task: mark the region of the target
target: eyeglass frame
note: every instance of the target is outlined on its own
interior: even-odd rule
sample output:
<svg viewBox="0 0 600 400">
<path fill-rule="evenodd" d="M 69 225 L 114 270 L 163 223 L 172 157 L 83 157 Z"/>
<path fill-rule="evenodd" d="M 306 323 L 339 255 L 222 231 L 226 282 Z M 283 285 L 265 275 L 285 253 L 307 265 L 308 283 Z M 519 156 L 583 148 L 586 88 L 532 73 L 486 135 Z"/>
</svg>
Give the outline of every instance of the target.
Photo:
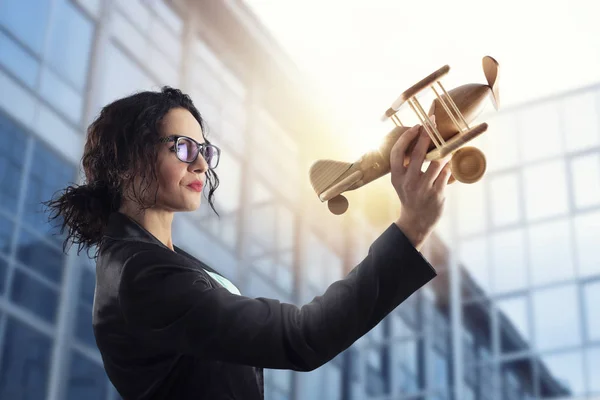
<svg viewBox="0 0 600 400">
<path fill-rule="evenodd" d="M 220 161 L 221 149 L 215 145 L 210 143 L 201 143 L 190 137 L 181 135 L 169 135 L 171 136 L 164 137 L 158 140 L 161 143 L 175 142 L 175 145 L 170 150 L 174 152 L 179 160 L 182 162 L 190 164 L 196 161 L 201 152 L 201 148 L 209 146 L 213 147 L 217 152 L 217 164 L 212 168 L 209 164 L 209 169 L 214 169 L 218 166 Z M 187 139 L 196 144 L 198 151 L 194 159 L 190 161 L 185 161 L 178 157 L 176 146 L 177 147 L 179 139 Z"/>
</svg>

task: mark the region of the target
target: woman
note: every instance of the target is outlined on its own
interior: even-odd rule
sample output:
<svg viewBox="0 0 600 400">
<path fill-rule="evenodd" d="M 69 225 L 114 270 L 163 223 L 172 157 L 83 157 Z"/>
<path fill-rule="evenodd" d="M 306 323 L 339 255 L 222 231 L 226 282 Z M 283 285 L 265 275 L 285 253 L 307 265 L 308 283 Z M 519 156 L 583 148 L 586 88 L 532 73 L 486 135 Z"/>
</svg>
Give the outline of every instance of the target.
<svg viewBox="0 0 600 400">
<path fill-rule="evenodd" d="M 47 203 L 54 212 L 50 219 L 61 218 L 63 230 L 68 229 L 67 241 L 80 244 L 78 250 L 96 247 L 96 287 L 93 311 L 93 329 L 108 377 L 124 399 L 263 399 L 262 368 L 310 371 L 322 366 L 363 336 L 410 295 L 436 276 L 432 266 L 420 255 L 419 249 L 439 219 L 443 208 L 444 192 L 450 173 L 446 160 L 431 163 L 426 173 L 420 170 L 430 140 L 420 127 L 413 127 L 400 137 L 391 154 L 391 181 L 402 204 L 399 216 L 371 246 L 367 255 L 345 278 L 331 284 L 324 294 L 300 308 L 274 299 L 245 297 L 228 281 L 217 272 L 177 247 L 172 240 L 171 224 L 175 212 L 195 211 L 200 206 L 202 189 L 208 182 L 210 207 L 219 181 L 213 169 L 218 165 L 220 150 L 205 138 L 201 116 L 188 96 L 175 89 L 165 87 L 159 92 L 142 92 L 108 104 L 89 128 L 82 161 L 87 184 L 69 187 L 56 199 Z M 419 136 L 418 143 L 411 154 L 411 163 L 405 167 L 401 161 L 408 145 Z"/>
</svg>

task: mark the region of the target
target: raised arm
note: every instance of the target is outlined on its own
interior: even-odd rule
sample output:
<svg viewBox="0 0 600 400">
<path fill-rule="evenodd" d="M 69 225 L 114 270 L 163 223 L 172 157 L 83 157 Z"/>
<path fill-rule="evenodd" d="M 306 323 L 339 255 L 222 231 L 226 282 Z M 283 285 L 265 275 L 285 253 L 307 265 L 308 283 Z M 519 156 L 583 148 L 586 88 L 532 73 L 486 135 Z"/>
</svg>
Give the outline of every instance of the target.
<svg viewBox="0 0 600 400">
<path fill-rule="evenodd" d="M 346 349 L 376 325 L 397 306 L 436 275 L 434 270 L 415 248 L 396 224 L 391 224 L 370 247 L 367 255 L 346 277 L 331 284 L 325 292 L 300 308 L 274 299 L 245 297 L 232 294 L 224 288 L 213 289 L 199 271 L 159 261 L 155 252 L 141 252 L 130 259 L 124 267 L 119 300 L 129 327 L 142 340 L 164 350 L 193 355 L 206 359 L 263 367 L 307 371 L 318 368 Z"/>
</svg>

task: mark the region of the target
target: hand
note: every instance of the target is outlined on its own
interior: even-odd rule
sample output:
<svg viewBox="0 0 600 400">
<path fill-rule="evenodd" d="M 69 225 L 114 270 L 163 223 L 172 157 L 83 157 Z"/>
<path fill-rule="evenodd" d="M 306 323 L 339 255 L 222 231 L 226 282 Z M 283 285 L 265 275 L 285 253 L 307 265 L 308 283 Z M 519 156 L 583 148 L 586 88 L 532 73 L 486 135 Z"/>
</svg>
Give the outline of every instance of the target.
<svg viewBox="0 0 600 400">
<path fill-rule="evenodd" d="M 390 152 L 391 182 L 399 197 L 401 204 L 401 212 L 396 224 L 419 251 L 425 240 L 432 231 L 441 217 L 445 201 L 445 189 L 451 175 L 449 161 L 452 156 L 449 155 L 443 159 L 431 161 L 426 171 L 422 173 L 422 166 L 431 141 L 424 127 L 417 125 L 402 133 Z M 407 149 L 416 138 L 417 142 L 409 155 Z M 409 157 L 408 166 L 404 161 Z"/>
</svg>

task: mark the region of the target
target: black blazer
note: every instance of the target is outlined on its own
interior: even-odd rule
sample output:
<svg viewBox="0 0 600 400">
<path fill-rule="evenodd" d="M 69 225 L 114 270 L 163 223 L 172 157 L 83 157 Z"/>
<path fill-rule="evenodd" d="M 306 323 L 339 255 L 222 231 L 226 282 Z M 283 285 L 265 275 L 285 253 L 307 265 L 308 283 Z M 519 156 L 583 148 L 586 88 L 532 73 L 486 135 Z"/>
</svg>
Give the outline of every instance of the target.
<svg viewBox="0 0 600 400">
<path fill-rule="evenodd" d="M 203 270 L 215 271 L 179 248 L 173 252 L 141 226 L 123 214 L 116 212 L 111 215 L 96 263 L 97 279 L 93 311 L 93 329 L 108 377 L 125 400 L 150 399 L 241 399 L 248 400 L 263 399 L 263 368 L 311 371 L 328 362 L 369 331 L 404 300 L 436 276 L 435 270 L 410 243 L 398 227 L 393 223 L 372 243 L 366 256 L 345 278 L 332 283 L 324 293 L 300 308 L 274 299 L 246 297 L 232 294 Z"/>
</svg>

